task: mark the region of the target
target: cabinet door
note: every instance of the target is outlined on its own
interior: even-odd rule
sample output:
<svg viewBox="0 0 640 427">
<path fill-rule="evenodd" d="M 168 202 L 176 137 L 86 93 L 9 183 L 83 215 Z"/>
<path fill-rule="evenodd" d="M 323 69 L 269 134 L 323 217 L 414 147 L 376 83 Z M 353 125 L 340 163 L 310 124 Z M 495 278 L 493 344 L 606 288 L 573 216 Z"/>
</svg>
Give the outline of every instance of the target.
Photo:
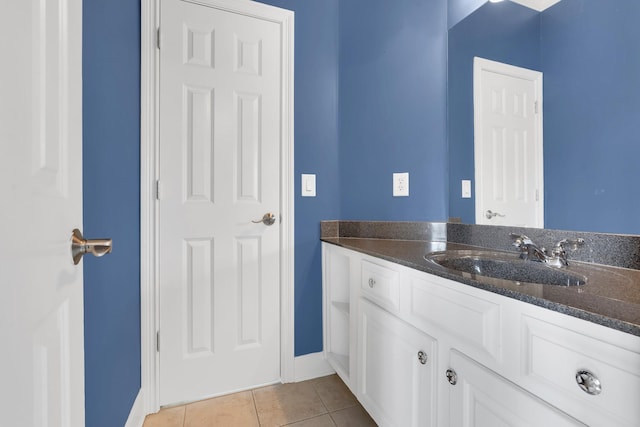
<svg viewBox="0 0 640 427">
<path fill-rule="evenodd" d="M 538 398 L 456 351 L 451 352 L 450 383 L 455 383 L 450 386 L 450 414 L 451 426 L 480 427 L 504 427 L 537 426 L 544 427 L 583 426 L 583 424 L 544 402 Z M 451 376 L 455 372 L 455 378 Z"/>
<path fill-rule="evenodd" d="M 364 407 L 380 426 L 408 427 L 413 426 L 435 426 L 435 389 L 434 378 L 436 362 L 436 341 L 432 338 L 364 299 L 361 298 L 358 311 L 358 397 Z"/>
</svg>

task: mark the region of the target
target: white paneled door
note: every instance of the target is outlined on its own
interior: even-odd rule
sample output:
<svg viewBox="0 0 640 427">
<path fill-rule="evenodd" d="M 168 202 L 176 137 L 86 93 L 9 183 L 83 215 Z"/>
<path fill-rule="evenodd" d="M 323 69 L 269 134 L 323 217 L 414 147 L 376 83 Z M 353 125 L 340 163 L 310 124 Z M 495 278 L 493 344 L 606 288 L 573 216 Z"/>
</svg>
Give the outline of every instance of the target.
<svg viewBox="0 0 640 427">
<path fill-rule="evenodd" d="M 82 161 L 81 60 L 82 2 L 78 0 L 10 0 L 2 3 L 0 11 L 0 118 L 0 283 L 3 293 L 0 299 L 0 342 L 2 346 L 0 369 L 0 409 L 3 426 L 84 426 L 83 294 L 82 267 L 73 265 L 70 248 L 72 229 L 82 227 Z"/>
<path fill-rule="evenodd" d="M 159 250 L 159 321 L 160 405 L 188 401 L 277 381 L 280 377 L 280 238 L 281 72 L 282 38 L 280 26 L 274 22 L 217 8 L 214 2 L 196 4 L 179 0 L 161 0 L 160 47 Z M 274 221 L 260 221 L 268 212 L 274 215 Z"/>
<path fill-rule="evenodd" d="M 544 217 L 542 107 L 542 73 L 535 71 L 483 59 L 474 58 L 474 97 L 476 212 L 476 223 L 480 224 L 531 227 L 544 227 Z"/>
</svg>

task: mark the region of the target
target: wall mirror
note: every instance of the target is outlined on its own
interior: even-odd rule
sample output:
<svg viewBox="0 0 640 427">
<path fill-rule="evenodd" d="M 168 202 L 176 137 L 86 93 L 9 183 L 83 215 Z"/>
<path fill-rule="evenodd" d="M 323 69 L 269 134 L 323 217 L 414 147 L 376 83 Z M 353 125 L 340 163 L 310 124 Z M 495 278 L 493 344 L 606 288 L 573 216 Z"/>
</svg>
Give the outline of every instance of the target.
<svg viewBox="0 0 640 427">
<path fill-rule="evenodd" d="M 449 29 L 448 60 L 448 118 L 450 195 L 448 216 L 460 218 L 464 223 L 473 223 L 475 219 L 475 198 L 461 198 L 461 180 L 474 180 L 473 72 L 473 57 L 477 56 L 495 61 L 540 71 L 544 74 L 543 112 L 545 228 L 557 229 L 632 234 L 640 234 L 640 42 L 640 2 L 636 0 L 563 0 L 540 12 L 510 1 L 485 3 Z"/>
</svg>

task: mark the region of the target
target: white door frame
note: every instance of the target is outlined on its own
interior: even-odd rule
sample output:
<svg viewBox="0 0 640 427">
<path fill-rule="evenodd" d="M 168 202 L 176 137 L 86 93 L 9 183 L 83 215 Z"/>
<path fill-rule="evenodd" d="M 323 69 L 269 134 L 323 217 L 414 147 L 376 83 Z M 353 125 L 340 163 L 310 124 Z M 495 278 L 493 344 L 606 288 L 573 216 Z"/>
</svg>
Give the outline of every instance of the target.
<svg viewBox="0 0 640 427">
<path fill-rule="evenodd" d="M 160 0 L 141 0 L 141 213 L 141 275 L 140 279 L 141 305 L 141 391 L 144 402 L 145 413 L 157 412 L 159 408 L 159 370 L 156 335 L 159 325 L 159 293 L 157 275 L 157 234 L 158 230 L 156 196 L 156 181 L 158 176 L 159 116 L 159 52 L 157 45 L 160 7 Z M 280 181 L 282 222 L 280 239 L 281 245 L 281 316 L 281 381 L 288 382 L 294 381 L 294 153 L 293 87 L 294 79 L 294 12 L 248 0 L 183 0 L 194 3 L 268 20 L 280 25 L 282 37 L 281 133 L 282 137 L 281 152 L 281 174 Z"/>
<path fill-rule="evenodd" d="M 536 227 L 544 228 L 544 169 L 543 146 L 543 73 L 537 71 L 511 65 L 474 56 L 473 71 L 474 131 L 474 164 L 475 196 L 475 224 L 480 224 L 485 213 L 478 203 L 479 195 L 482 196 L 482 183 L 484 172 L 478 154 L 478 144 L 482 142 L 483 134 L 481 95 L 483 90 L 482 86 L 481 71 L 487 71 L 520 79 L 532 81 L 534 85 L 535 99 L 540 113 L 536 115 L 535 129 L 536 163 L 541 170 L 536 183 L 541 201 L 537 205 L 539 222 Z"/>
</svg>

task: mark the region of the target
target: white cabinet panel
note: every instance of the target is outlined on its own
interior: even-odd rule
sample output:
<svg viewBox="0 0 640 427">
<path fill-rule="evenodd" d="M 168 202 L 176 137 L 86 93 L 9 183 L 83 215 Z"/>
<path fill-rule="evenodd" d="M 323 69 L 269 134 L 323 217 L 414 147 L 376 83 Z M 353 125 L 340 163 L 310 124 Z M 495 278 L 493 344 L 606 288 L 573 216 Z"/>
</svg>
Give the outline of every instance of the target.
<svg viewBox="0 0 640 427">
<path fill-rule="evenodd" d="M 590 425 L 611 426 L 640 426 L 640 407 L 637 402 L 640 397 L 640 357 L 639 353 L 584 334 L 570 329 L 563 325 L 550 323 L 537 318 L 524 315 L 522 319 L 522 383 L 539 396 L 554 403 L 557 407 L 579 418 Z M 582 390 L 576 380 L 577 371 L 587 371 L 595 376 L 600 385 L 601 391 L 590 394 Z M 628 345 L 635 341 L 629 340 Z"/>
<path fill-rule="evenodd" d="M 584 425 L 487 369 L 469 359 L 460 353 L 451 351 L 451 368 L 456 374 L 456 384 L 449 387 L 450 401 L 450 418 L 452 427 L 526 427 L 534 426 L 547 427 L 580 426 Z"/>
<path fill-rule="evenodd" d="M 358 386 L 357 395 L 363 406 L 380 426 L 408 427 L 413 426 L 435 426 L 435 390 L 434 375 L 437 364 L 436 343 L 434 339 L 403 322 L 387 312 L 362 298 L 359 303 L 358 330 Z"/>
<path fill-rule="evenodd" d="M 425 274 L 418 274 L 408 278 L 403 290 L 407 295 L 405 299 L 409 321 L 424 330 L 436 328 L 457 339 L 457 345 L 467 354 L 485 363 L 498 364 L 502 361 L 502 326 L 501 305 L 492 300 L 475 295 L 471 295 L 471 287 L 468 292 L 462 292 L 456 289 L 460 285 L 449 280 Z"/>
</svg>

